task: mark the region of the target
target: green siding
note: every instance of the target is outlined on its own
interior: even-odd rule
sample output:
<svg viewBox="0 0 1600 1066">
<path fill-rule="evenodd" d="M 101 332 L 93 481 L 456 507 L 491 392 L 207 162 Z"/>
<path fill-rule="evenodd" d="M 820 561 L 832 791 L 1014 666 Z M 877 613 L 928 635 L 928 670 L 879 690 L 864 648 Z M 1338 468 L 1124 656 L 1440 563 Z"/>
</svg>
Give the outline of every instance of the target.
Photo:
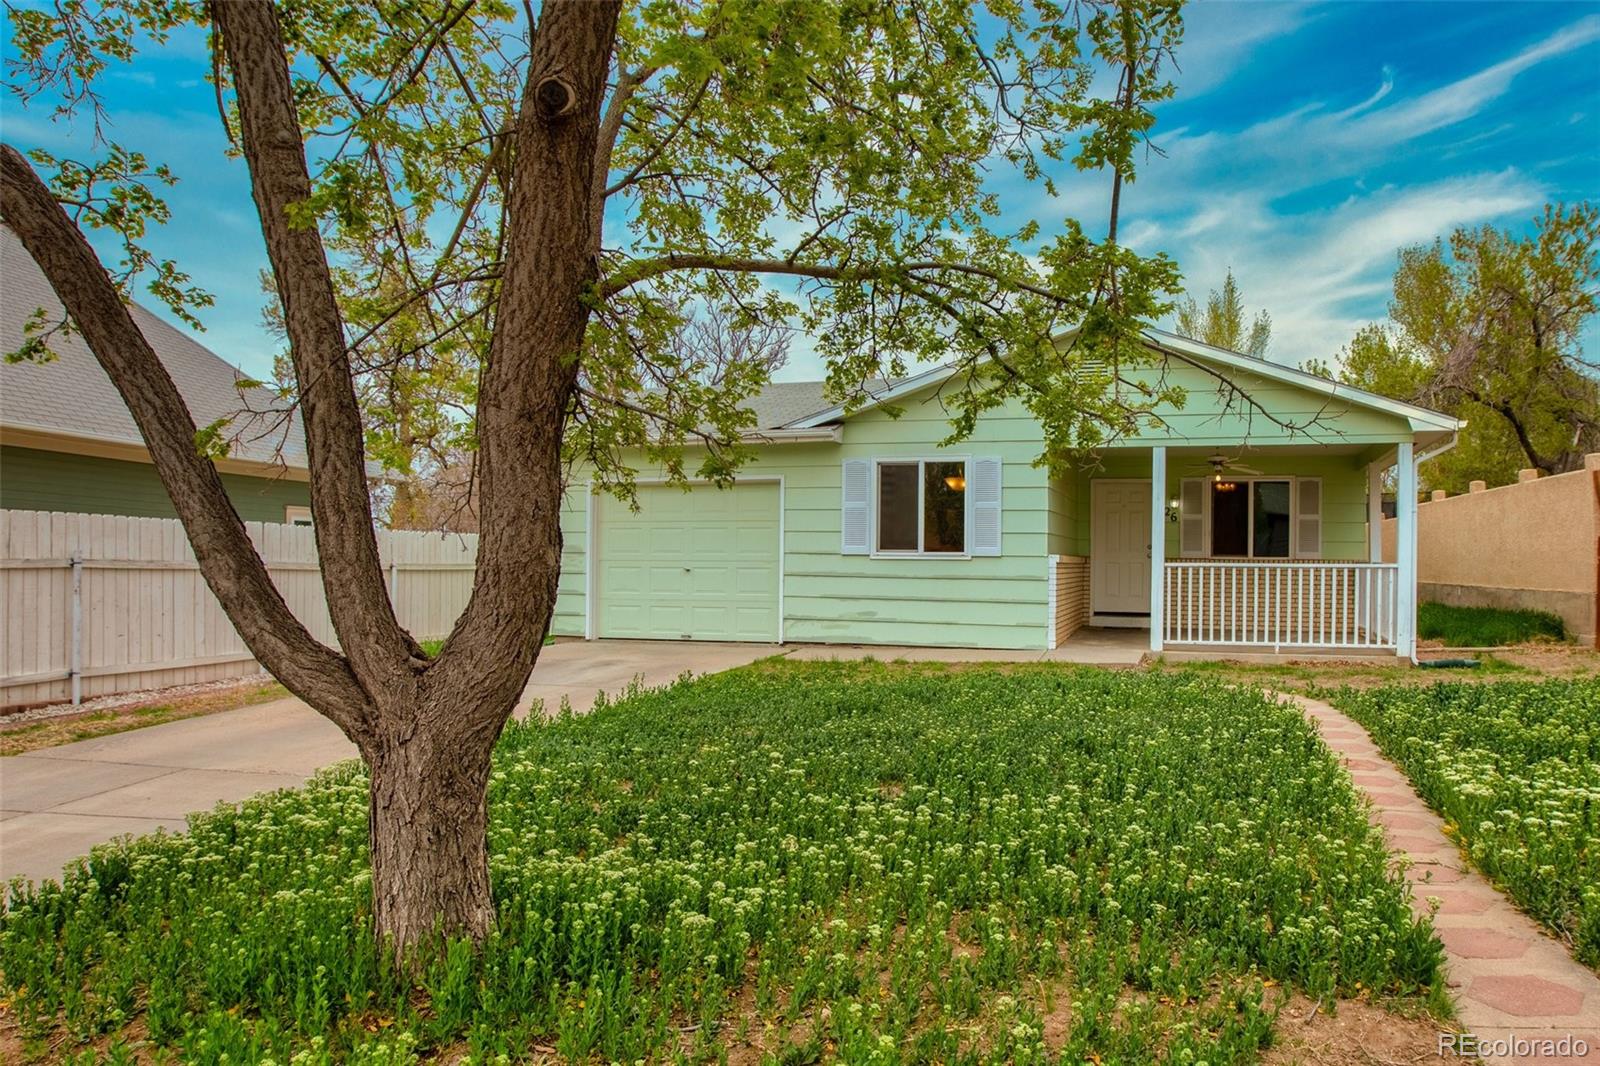
<svg viewBox="0 0 1600 1066">
<path fill-rule="evenodd" d="M 1246 464 L 1266 475 L 1315 477 L 1323 479 L 1323 542 L 1321 558 L 1328 560 L 1367 560 L 1367 474 L 1358 457 L 1251 451 Z M 1150 460 L 1148 452 L 1107 453 L 1096 468 L 1080 470 L 1075 478 L 1078 494 L 1084 505 L 1074 511 L 1074 540 L 1081 555 L 1089 552 L 1089 482 L 1094 478 L 1149 478 Z M 1182 479 L 1208 476 L 1210 469 L 1201 455 L 1169 455 L 1165 501 L 1178 498 Z M 1165 553 L 1170 559 L 1180 556 L 1180 524 L 1168 521 Z"/>
<path fill-rule="evenodd" d="M 1148 477 L 1150 444 L 1170 445 L 1168 499 L 1176 496 L 1183 475 L 1200 476 L 1206 451 L 1252 445 L 1247 462 L 1264 473 L 1322 477 L 1324 490 L 1323 559 L 1366 558 L 1365 462 L 1374 450 L 1412 435 L 1407 420 L 1250 375 L 1234 375 L 1242 388 L 1280 420 L 1306 422 L 1319 415 L 1324 423 L 1312 436 L 1293 437 L 1267 417 L 1228 411 L 1213 379 L 1192 367 L 1173 365 L 1167 378 L 1189 390 L 1184 408 L 1160 411 L 1164 424 L 1095 457 L 1069 476 L 1053 478 L 1035 462 L 1042 450 L 1041 429 L 1020 403 L 1010 403 L 980 418 L 973 438 L 949 449 L 938 445 L 949 433 L 948 415 L 938 401 L 936 388 L 899 402 L 904 412 L 895 419 L 878 410 L 865 411 L 843 422 L 841 442 L 763 446 L 743 477 L 784 477 L 784 636 L 794 642 L 1044 648 L 1049 604 L 1045 557 L 1050 554 L 1089 554 L 1089 480 L 1094 477 Z M 847 458 L 999 456 L 1003 463 L 1002 556 L 957 559 L 903 559 L 840 554 L 841 464 Z M 584 486 L 576 483 L 562 510 L 566 547 L 554 632 L 582 636 L 584 629 L 586 506 Z M 1330 455 L 1304 450 L 1308 443 L 1364 446 L 1363 455 Z M 1167 555 L 1177 556 L 1178 525 L 1168 523 Z M 1287 443 L 1301 449 L 1291 453 L 1270 450 Z M 661 472 L 641 469 L 643 479 Z"/>
<path fill-rule="evenodd" d="M 1030 648 L 1045 647 L 1048 605 L 1045 561 L 1052 521 L 1050 481 L 1045 470 L 1034 465 L 1042 445 L 1038 425 L 1019 403 L 1010 403 L 981 418 L 971 440 L 943 449 L 937 443 L 949 434 L 949 416 L 934 396 L 906 404 L 898 420 L 874 409 L 846 421 L 841 444 L 772 449 L 773 454 L 791 453 L 805 465 L 786 466 L 786 638 L 806 642 Z M 955 559 L 885 559 L 840 555 L 841 473 L 845 458 L 996 456 L 1002 460 L 1002 555 Z"/>
<path fill-rule="evenodd" d="M 1250 445 L 1319 444 L 1382 444 L 1411 439 L 1409 420 L 1294 385 L 1239 371 L 1228 371 L 1229 378 L 1246 397 L 1227 395 L 1213 376 L 1200 369 L 1179 362 L 1161 366 L 1130 371 L 1130 378 L 1182 388 L 1185 394 L 1182 407 L 1160 406 L 1154 412 L 1165 424 L 1145 427 L 1131 443 L 1199 447 L 1236 447 L 1247 441 Z M 1280 423 L 1286 422 L 1305 429 L 1296 435 Z"/>
<path fill-rule="evenodd" d="M 125 515 L 139 517 L 175 518 L 175 510 L 152 464 L 9 446 L 0 447 L 0 506 L 6 509 Z M 247 521 L 284 522 L 286 506 L 309 506 L 309 485 L 304 481 L 225 474 L 221 478 L 240 516 Z"/>
<path fill-rule="evenodd" d="M 783 477 L 785 639 L 798 642 L 1033 648 L 1044 647 L 1047 609 L 1045 574 L 1051 491 L 1046 471 L 1032 465 L 1040 450 L 1037 426 L 1020 406 L 995 412 L 981 422 L 973 440 L 955 448 L 939 448 L 937 442 L 948 434 L 948 417 L 935 401 L 911 405 L 897 422 L 878 411 L 865 412 L 844 425 L 842 442 L 766 446 L 740 476 L 751 478 Z M 847 458 L 995 456 L 1002 458 L 1002 556 L 955 559 L 884 559 L 840 554 L 841 464 Z M 584 625 L 584 575 L 577 571 L 586 534 L 584 488 L 576 483 L 562 511 L 566 550 L 555 633 L 581 636 Z M 657 477 L 660 471 L 640 470 L 641 478 Z M 704 484 L 694 492 L 718 491 Z M 1065 515 L 1055 518 L 1064 529 Z"/>
<path fill-rule="evenodd" d="M 574 484 L 564 496 L 560 512 L 563 544 L 557 599 L 551 625 L 551 633 L 558 636 L 585 637 L 585 618 L 588 520 L 589 514 L 587 492 L 584 486 Z"/>
</svg>

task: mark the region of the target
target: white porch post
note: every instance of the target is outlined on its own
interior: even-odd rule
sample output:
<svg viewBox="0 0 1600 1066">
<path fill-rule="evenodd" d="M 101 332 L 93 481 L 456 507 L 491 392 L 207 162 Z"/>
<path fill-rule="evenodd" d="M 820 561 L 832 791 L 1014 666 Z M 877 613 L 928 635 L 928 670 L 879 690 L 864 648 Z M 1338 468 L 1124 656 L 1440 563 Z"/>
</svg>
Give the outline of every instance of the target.
<svg viewBox="0 0 1600 1066">
<path fill-rule="evenodd" d="M 1367 467 L 1368 481 L 1368 508 L 1369 562 L 1382 563 L 1383 520 L 1382 505 L 1382 486 L 1384 467 L 1380 462 L 1374 462 Z"/>
<path fill-rule="evenodd" d="M 1397 654 L 1409 657 L 1414 654 L 1417 600 L 1416 533 L 1417 514 L 1417 474 L 1412 441 L 1404 441 L 1398 446 L 1397 495 L 1396 507 L 1397 523 L 1396 555 L 1398 567 L 1397 611 L 1396 628 Z"/>
<path fill-rule="evenodd" d="M 1163 648 L 1164 610 L 1164 573 L 1166 506 L 1166 447 L 1154 446 L 1151 455 L 1151 517 L 1149 551 L 1151 571 L 1150 590 L 1150 651 L 1159 653 Z"/>
</svg>

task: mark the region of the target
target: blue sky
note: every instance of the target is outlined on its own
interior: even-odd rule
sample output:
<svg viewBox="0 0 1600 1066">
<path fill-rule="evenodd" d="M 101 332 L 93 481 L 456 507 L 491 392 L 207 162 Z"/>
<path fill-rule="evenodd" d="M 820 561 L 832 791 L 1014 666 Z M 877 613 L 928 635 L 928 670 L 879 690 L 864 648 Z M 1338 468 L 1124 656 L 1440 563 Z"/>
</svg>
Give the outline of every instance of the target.
<svg viewBox="0 0 1600 1066">
<path fill-rule="evenodd" d="M 1251 307 L 1266 307 L 1275 321 L 1271 357 L 1291 363 L 1332 356 L 1362 323 L 1384 318 L 1397 248 L 1483 222 L 1523 230 L 1546 201 L 1600 197 L 1600 3 L 1199 3 L 1189 7 L 1177 98 L 1159 108 L 1155 142 L 1166 155 L 1149 159 L 1124 199 L 1123 236 L 1142 252 L 1166 251 L 1177 259 L 1193 291 L 1216 287 L 1231 265 Z M 168 194 L 175 219 L 148 242 L 217 296 L 200 340 L 256 377 L 269 375 L 275 342 L 261 327 L 259 273 L 267 264 L 242 162 L 228 159 L 209 88 L 201 80 L 209 62 L 200 36 L 191 33 L 105 76 L 113 139 L 171 165 L 183 182 Z M 1056 202 L 1020 181 L 1001 181 L 1009 212 L 1034 213 L 1046 226 L 1069 214 L 1102 231 L 1108 185 L 1104 175 L 1071 175 Z M 24 110 L 7 97 L 0 126 L 9 143 L 83 156 L 93 153 L 89 124 L 52 122 L 47 105 Z M 820 365 L 802 342 L 783 377 L 820 377 Z"/>
</svg>

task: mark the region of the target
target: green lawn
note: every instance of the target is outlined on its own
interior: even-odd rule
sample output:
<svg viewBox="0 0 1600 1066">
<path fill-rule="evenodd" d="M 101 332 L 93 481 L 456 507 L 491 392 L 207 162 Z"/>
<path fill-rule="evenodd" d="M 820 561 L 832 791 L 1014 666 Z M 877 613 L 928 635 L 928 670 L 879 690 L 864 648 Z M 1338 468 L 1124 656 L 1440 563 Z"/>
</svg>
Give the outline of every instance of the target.
<svg viewBox="0 0 1600 1066">
<path fill-rule="evenodd" d="M 1417 689 L 1386 689 L 1338 694 L 1334 702 L 1367 728 L 1387 756 L 1401 765 L 1425 800 L 1449 822 L 1477 865 L 1503 886 L 1525 910 L 1573 944 L 1577 958 L 1600 969 L 1600 681 L 1561 681 L 1531 683 L 1453 684 Z"/>
<path fill-rule="evenodd" d="M 1564 641 L 1567 637 L 1563 621 L 1557 616 L 1543 611 L 1454 606 L 1424 601 L 1418 608 L 1418 634 L 1424 640 L 1438 640 L 1451 647 L 1497 647 L 1537 640 Z"/>
<path fill-rule="evenodd" d="M 195 820 L 191 833 L 101 849 L 61 887 L 21 892 L 0 921 L 0 973 L 30 1055 L 65 1055 L 100 1034 L 151 1041 L 189 1062 L 402 1062 L 437 1053 L 483 1061 L 541 1053 L 578 1061 L 959 1062 L 1250 1062 L 1268 1041 L 1283 991 L 1438 1002 L 1441 951 L 1427 921 L 1415 918 L 1349 780 L 1298 713 L 1252 691 L 1193 676 L 1035 667 L 948 669 L 859 664 L 769 662 L 601 706 L 591 716 L 509 727 L 500 747 L 491 796 L 493 872 L 500 926 L 480 956 L 456 944 L 416 983 L 397 978 L 368 946 L 365 779 L 353 768 Z"/>
</svg>

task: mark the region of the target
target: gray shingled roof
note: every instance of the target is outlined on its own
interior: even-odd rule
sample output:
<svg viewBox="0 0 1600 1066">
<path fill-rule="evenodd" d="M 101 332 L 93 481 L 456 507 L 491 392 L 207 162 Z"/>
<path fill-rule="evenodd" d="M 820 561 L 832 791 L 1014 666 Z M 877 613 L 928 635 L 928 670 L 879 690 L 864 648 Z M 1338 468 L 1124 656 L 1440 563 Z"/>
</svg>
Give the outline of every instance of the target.
<svg viewBox="0 0 1600 1066">
<path fill-rule="evenodd" d="M 757 419 L 757 429 L 763 430 L 783 428 L 808 416 L 828 410 L 836 404 L 824 395 L 824 380 L 794 382 L 774 382 L 746 402 L 745 406 L 755 412 Z M 892 386 L 902 379 L 871 379 L 864 384 L 868 395 L 874 395 Z"/>
<path fill-rule="evenodd" d="M 757 428 L 763 430 L 781 428 L 794 421 L 827 408 L 831 405 L 823 398 L 824 381 L 813 381 L 769 383 L 762 391 L 748 400 L 745 405 L 756 414 Z"/>
<path fill-rule="evenodd" d="M 132 317 L 165 366 L 186 401 L 197 427 L 233 415 L 231 458 L 276 463 L 281 448 L 281 462 L 290 468 L 303 469 L 308 465 L 299 417 L 292 413 L 286 426 L 280 417 L 286 403 L 274 393 L 260 388 L 239 389 L 236 384 L 244 376 L 232 365 L 136 303 L 131 307 Z M 0 363 L 0 426 L 144 446 L 140 435 L 119 394 L 80 336 L 51 338 L 50 346 L 59 358 L 47 363 Z M 62 307 L 39 269 L 10 228 L 0 226 L 0 352 L 12 352 L 22 344 L 24 326 L 37 307 L 57 316 Z"/>
</svg>

